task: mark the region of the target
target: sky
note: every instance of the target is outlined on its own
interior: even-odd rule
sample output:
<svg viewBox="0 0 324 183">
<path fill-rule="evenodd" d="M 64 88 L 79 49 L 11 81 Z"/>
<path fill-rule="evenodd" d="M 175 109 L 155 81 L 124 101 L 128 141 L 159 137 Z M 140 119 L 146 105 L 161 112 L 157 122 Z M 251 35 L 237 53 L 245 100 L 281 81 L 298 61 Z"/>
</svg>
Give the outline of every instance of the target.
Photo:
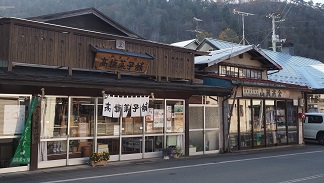
<svg viewBox="0 0 324 183">
<path fill-rule="evenodd" d="M 313 0 L 314 4 L 319 3 L 323 4 L 324 2 L 324 0 Z M 308 1 L 309 0 L 307 0 L 307 1 Z"/>
</svg>

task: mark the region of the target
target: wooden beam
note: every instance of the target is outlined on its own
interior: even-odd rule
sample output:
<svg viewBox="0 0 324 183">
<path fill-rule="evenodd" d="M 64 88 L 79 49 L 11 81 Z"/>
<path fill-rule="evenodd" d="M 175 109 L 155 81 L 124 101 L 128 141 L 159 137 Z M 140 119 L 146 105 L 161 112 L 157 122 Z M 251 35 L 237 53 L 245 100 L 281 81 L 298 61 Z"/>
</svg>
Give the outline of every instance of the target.
<svg viewBox="0 0 324 183">
<path fill-rule="evenodd" d="M 117 78 L 115 79 L 120 80 L 121 80 L 121 73 L 119 72 L 117 72 Z"/>
<path fill-rule="evenodd" d="M 10 61 L 8 61 L 7 71 L 10 72 L 12 71 L 12 66 L 13 68 L 12 63 L 11 61 Z"/>
</svg>

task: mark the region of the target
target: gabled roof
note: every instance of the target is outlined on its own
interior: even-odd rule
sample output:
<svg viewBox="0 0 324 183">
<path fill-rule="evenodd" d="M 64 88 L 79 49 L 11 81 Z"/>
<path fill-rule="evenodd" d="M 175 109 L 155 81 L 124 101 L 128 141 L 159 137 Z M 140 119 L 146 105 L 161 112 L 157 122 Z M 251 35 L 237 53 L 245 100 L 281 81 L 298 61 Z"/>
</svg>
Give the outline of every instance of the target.
<svg viewBox="0 0 324 183">
<path fill-rule="evenodd" d="M 199 45 L 197 48 L 198 51 L 201 48 L 203 44 L 207 43 L 208 44 L 216 50 L 229 48 L 233 47 L 242 46 L 241 44 L 238 44 L 225 41 L 215 39 L 211 38 L 205 38 Z"/>
<path fill-rule="evenodd" d="M 270 50 L 264 49 L 260 49 L 263 54 L 270 58 L 281 66 L 282 66 L 282 70 L 278 72 L 269 71 L 268 79 L 274 81 L 278 82 L 294 84 L 306 86 L 316 89 L 324 89 L 324 64 L 317 60 L 298 56 L 294 56 L 280 52 L 275 52 Z M 215 39 L 207 38 L 203 40 L 216 49 L 227 49 L 241 45 L 239 44 L 233 43 Z"/>
<path fill-rule="evenodd" d="M 102 32 L 131 37 L 136 38 L 141 38 L 141 37 L 123 26 L 110 18 L 101 12 L 94 8 L 85 8 L 87 9 L 82 9 L 70 11 L 59 13 L 51 14 L 28 18 L 28 19 L 38 21 L 55 24 L 71 27 L 79 28 L 88 30 L 92 30 Z"/>
<path fill-rule="evenodd" d="M 196 39 L 192 39 L 190 40 L 179 42 L 173 43 L 170 45 L 174 46 L 183 47 L 189 48 L 187 47 L 191 45 L 196 45 L 196 48 L 199 44 L 199 41 Z"/>
<path fill-rule="evenodd" d="M 209 55 L 195 57 L 195 64 L 208 64 L 208 67 L 212 65 L 216 64 L 227 59 L 233 58 L 234 57 L 238 55 L 253 49 L 252 45 L 247 45 L 249 46 L 241 46 L 229 48 L 213 51 L 211 51 Z"/>
<path fill-rule="evenodd" d="M 265 53 L 282 65 L 283 70 L 277 73 L 271 74 L 267 77 L 271 80 L 275 81 L 295 84 L 304 85 L 308 86 L 312 88 L 319 89 L 324 88 L 324 64 L 317 60 L 296 56 L 291 56 L 291 55 L 279 52 L 275 52 L 268 50 L 264 50 Z"/>
<path fill-rule="evenodd" d="M 267 69 L 272 70 L 278 70 L 282 69 L 280 65 L 278 64 L 264 53 L 264 52 L 253 45 L 241 45 L 237 46 L 234 46 L 230 48 L 220 49 L 222 50 L 211 51 L 209 55 L 195 57 L 195 64 L 206 64 L 209 66 L 216 64 L 225 60 L 228 59 L 232 58 L 244 53 L 248 53 L 255 56 L 255 55 L 263 57 L 265 59 L 260 60 L 261 63 L 267 65 L 272 65 Z"/>
</svg>

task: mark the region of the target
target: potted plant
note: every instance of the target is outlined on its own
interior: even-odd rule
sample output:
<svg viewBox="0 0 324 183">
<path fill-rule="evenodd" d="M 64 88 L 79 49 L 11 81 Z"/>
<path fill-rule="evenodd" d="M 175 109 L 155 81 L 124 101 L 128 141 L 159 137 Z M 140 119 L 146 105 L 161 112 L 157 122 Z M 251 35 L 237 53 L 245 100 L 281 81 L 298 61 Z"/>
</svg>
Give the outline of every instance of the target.
<svg viewBox="0 0 324 183">
<path fill-rule="evenodd" d="M 181 147 L 178 147 L 174 148 L 172 153 L 174 158 L 179 158 L 182 154 L 183 153 Z"/>
<path fill-rule="evenodd" d="M 79 141 L 77 140 L 70 140 L 69 145 L 71 149 L 72 152 L 77 152 L 78 150 L 79 145 Z"/>
<path fill-rule="evenodd" d="M 92 153 L 90 157 L 89 162 L 90 163 L 92 167 L 99 166 L 104 166 L 106 165 L 108 160 L 110 159 L 110 155 L 109 151 L 105 151 L 101 152 L 96 152 Z"/>
</svg>

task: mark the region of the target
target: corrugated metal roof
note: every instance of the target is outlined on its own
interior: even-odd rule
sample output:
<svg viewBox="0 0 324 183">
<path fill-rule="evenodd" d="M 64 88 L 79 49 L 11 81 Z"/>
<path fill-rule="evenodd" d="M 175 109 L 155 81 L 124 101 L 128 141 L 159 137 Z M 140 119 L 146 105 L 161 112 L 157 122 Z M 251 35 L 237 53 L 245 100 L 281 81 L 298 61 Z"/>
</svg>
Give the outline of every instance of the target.
<svg viewBox="0 0 324 183">
<path fill-rule="evenodd" d="M 217 63 L 225 60 L 236 56 L 240 54 L 248 51 L 254 48 L 253 47 L 252 45 L 242 46 L 241 44 L 241 46 L 223 49 L 221 50 L 211 51 L 209 55 L 195 57 L 195 64 L 208 64 L 208 66 L 210 66 Z"/>
<path fill-rule="evenodd" d="M 236 46 L 219 50 L 211 51 L 209 55 L 195 57 L 195 64 L 208 64 L 208 66 L 210 66 L 214 64 L 216 64 L 227 59 L 229 59 L 237 56 L 240 54 L 253 50 L 257 52 L 261 55 L 265 57 L 267 60 L 269 62 L 274 65 L 275 68 L 278 69 L 282 69 L 281 66 L 265 54 L 262 50 L 257 48 L 253 45 L 238 45 L 240 46 Z"/>
<path fill-rule="evenodd" d="M 317 60 L 307 58 L 298 56 L 293 56 L 284 53 L 271 51 L 270 50 L 262 49 L 266 54 L 273 59 L 284 68 L 279 72 L 268 76 L 269 79 L 275 81 L 288 83 L 308 86 L 315 89 L 324 88 L 324 64 Z"/>
<path fill-rule="evenodd" d="M 294 56 L 287 54 L 279 52 L 275 52 L 270 50 L 265 49 L 261 49 L 265 54 L 281 66 L 282 66 L 282 70 L 276 73 L 269 71 L 268 79 L 274 81 L 299 85 L 308 86 L 312 88 L 319 89 L 324 88 L 324 64 L 317 60 L 298 56 Z M 215 39 L 205 38 L 218 49 L 227 49 L 236 46 L 241 45 L 239 44 L 233 43 Z"/>
<path fill-rule="evenodd" d="M 185 47 L 190 44 L 197 41 L 196 39 L 192 39 L 190 40 L 179 42 L 173 43 L 169 45 L 180 47 Z"/>
<path fill-rule="evenodd" d="M 211 43 L 216 47 L 219 49 L 224 49 L 233 47 L 242 46 L 241 44 L 238 44 L 225 41 L 215 39 L 209 38 L 204 38 Z"/>
<path fill-rule="evenodd" d="M 222 76 L 214 75 L 208 74 L 210 75 L 206 75 L 203 77 L 214 78 L 218 78 L 222 80 L 227 80 L 232 82 L 232 84 L 242 84 L 252 86 L 256 86 L 271 87 L 288 88 L 292 89 L 294 88 L 296 89 L 309 90 L 307 86 L 304 86 L 293 84 L 279 82 L 268 80 L 259 79 L 249 78 L 241 78 L 226 76 Z"/>
</svg>

